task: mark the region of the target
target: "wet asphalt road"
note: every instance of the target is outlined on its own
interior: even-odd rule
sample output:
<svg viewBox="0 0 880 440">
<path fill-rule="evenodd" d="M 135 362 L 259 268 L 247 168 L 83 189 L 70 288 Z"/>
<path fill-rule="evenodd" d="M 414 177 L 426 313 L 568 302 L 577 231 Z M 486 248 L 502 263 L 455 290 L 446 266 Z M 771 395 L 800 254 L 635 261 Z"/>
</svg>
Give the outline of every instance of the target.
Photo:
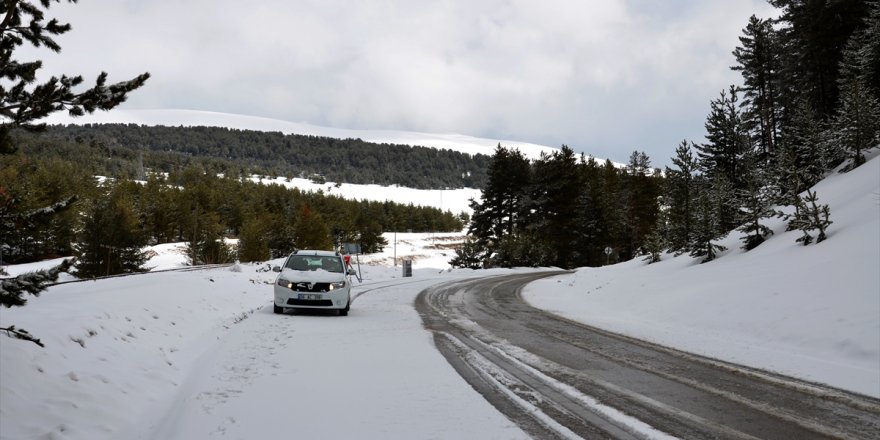
<svg viewBox="0 0 880 440">
<path fill-rule="evenodd" d="M 767 372 L 705 358 L 597 329 L 538 310 L 525 303 L 519 294 L 522 287 L 532 280 L 564 273 L 559 271 L 512 275 L 453 282 L 431 287 L 420 294 L 415 304 L 428 329 L 434 332 L 435 344 L 458 372 L 484 397 L 534 438 L 659 438 L 665 435 L 687 439 L 830 439 L 880 439 L 880 400 L 855 394 Z"/>
</svg>

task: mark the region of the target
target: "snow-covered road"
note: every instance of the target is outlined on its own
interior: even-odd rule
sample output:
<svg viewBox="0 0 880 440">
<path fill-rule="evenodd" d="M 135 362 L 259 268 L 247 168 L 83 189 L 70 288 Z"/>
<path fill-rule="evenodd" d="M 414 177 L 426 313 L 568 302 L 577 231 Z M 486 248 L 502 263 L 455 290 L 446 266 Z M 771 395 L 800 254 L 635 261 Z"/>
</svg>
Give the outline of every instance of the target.
<svg viewBox="0 0 880 440">
<path fill-rule="evenodd" d="M 447 279 L 440 277 L 416 280 L 404 279 L 359 287 L 355 292 L 370 290 L 355 301 L 348 318 L 325 312 L 273 315 L 270 307 L 265 307 L 235 326 L 216 346 L 202 357 L 187 379 L 163 409 L 167 413 L 148 426 L 137 426 L 128 438 L 187 439 L 221 436 L 228 438 L 275 438 L 294 433 L 300 438 L 519 438 L 526 437 L 514 424 L 497 412 L 464 382 L 433 347 L 430 334 L 426 332 L 412 306 L 415 295 L 425 287 Z"/>
</svg>

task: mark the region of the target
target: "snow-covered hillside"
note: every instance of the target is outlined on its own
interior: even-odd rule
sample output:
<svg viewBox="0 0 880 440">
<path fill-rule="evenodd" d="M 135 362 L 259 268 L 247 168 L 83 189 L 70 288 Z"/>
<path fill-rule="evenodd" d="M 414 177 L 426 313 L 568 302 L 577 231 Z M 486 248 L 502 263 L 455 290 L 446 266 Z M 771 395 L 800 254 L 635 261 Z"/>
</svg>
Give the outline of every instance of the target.
<svg viewBox="0 0 880 440">
<path fill-rule="evenodd" d="M 480 138 L 457 134 L 438 134 L 385 130 L 359 130 L 325 127 L 299 122 L 291 122 L 259 117 L 202 111 L 171 109 L 141 110 L 121 110 L 120 109 L 73 118 L 63 112 L 57 112 L 42 121 L 51 124 L 120 123 L 129 123 L 152 126 L 158 125 L 173 126 L 208 126 L 281 133 L 319 136 L 343 139 L 358 138 L 368 142 L 420 146 L 458 151 L 463 153 L 492 155 L 495 148 L 499 143 L 508 148 L 518 148 L 527 158 L 536 159 L 543 153 L 552 153 L 556 148 L 529 143 L 498 139 Z"/>
<path fill-rule="evenodd" d="M 775 235 L 752 251 L 742 252 L 738 232 L 719 242 L 729 249 L 717 260 L 704 264 L 690 257 L 665 255 L 662 261 L 652 265 L 638 259 L 608 267 L 580 269 L 574 275 L 533 283 L 523 295 L 531 304 L 584 323 L 707 356 L 766 369 L 874 396 L 880 398 L 880 157 L 876 148 L 873 160 L 846 174 L 833 173 L 814 187 L 822 204 L 830 205 L 832 224 L 826 241 L 805 247 L 795 241 L 801 234 L 797 231 L 786 232 L 782 219 L 767 221 Z"/>
</svg>

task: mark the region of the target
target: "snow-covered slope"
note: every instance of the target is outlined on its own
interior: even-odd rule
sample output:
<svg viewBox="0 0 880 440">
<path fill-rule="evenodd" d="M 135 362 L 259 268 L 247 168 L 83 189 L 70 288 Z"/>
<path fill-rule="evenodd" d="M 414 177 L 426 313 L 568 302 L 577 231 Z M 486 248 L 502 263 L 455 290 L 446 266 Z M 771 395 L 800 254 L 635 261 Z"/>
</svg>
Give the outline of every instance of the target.
<svg viewBox="0 0 880 440">
<path fill-rule="evenodd" d="M 492 155 L 495 148 L 499 143 L 506 148 L 517 148 L 528 158 L 537 159 L 542 152 L 551 153 L 558 149 L 542 145 L 498 139 L 480 138 L 457 134 L 438 134 L 385 130 L 357 130 L 325 127 L 299 122 L 291 122 L 268 118 L 202 111 L 171 109 L 139 110 L 117 110 L 106 112 L 98 112 L 80 117 L 73 118 L 63 112 L 57 112 L 42 121 L 51 124 L 120 123 L 130 123 L 152 126 L 160 125 L 171 126 L 208 126 L 260 131 L 319 136 L 343 139 L 358 138 L 370 142 L 420 146 L 458 151 L 463 153 Z"/>
<path fill-rule="evenodd" d="M 716 358 L 776 371 L 880 398 L 880 155 L 862 166 L 846 174 L 833 173 L 815 187 L 820 203 L 830 205 L 832 224 L 826 241 L 805 247 L 795 242 L 801 232 L 786 232 L 784 223 L 778 219 L 767 222 L 776 234 L 752 251 L 742 252 L 738 232 L 720 242 L 729 249 L 716 261 L 704 264 L 688 256 L 665 255 L 662 262 L 650 265 L 638 259 L 608 267 L 583 269 L 571 275 L 530 285 L 523 296 L 533 305 L 588 324 Z"/>
</svg>

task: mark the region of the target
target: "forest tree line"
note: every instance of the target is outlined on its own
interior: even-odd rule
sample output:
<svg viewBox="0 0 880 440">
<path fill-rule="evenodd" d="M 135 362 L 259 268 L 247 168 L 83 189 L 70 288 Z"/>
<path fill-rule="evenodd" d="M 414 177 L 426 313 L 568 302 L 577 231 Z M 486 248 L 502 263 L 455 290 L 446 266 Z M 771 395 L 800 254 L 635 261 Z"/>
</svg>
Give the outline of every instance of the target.
<svg viewBox="0 0 880 440">
<path fill-rule="evenodd" d="M 19 142 L 20 148 L 32 154 L 68 156 L 73 152 L 82 157 L 81 161 L 96 169 L 96 174 L 129 179 L 145 179 L 145 170 L 165 172 L 195 163 L 219 174 L 248 177 L 252 175 L 293 178 L 308 178 L 358 184 L 397 185 L 419 189 L 480 188 L 485 184 L 485 171 L 489 158 L 485 155 L 471 155 L 455 151 L 417 146 L 371 143 L 356 139 L 346 139 L 201 126 L 189 127 L 148 126 L 133 124 L 50 125 L 39 137 L 22 136 Z"/>
<path fill-rule="evenodd" d="M 823 241 L 831 221 L 830 210 L 810 188 L 835 167 L 844 172 L 865 163 L 864 153 L 880 143 L 880 3 L 857 0 L 818 2 L 799 0 L 770 0 L 782 13 L 778 19 L 750 18 L 733 53 L 737 63 L 731 68 L 742 73 L 742 85 L 729 85 L 710 103 L 704 144 L 683 140 L 662 177 L 651 171 L 648 157 L 635 151 L 624 169 L 578 157 L 568 148 L 530 163 L 516 151 L 498 147 L 490 164 L 482 202 L 472 204 L 474 211 L 469 227 L 469 237 L 453 263 L 461 267 L 518 266 L 594 266 L 644 255 L 649 262 L 659 261 L 662 252 L 686 253 L 708 263 L 726 248 L 716 243 L 734 230 L 741 232 L 742 248 L 748 251 L 762 244 L 773 232 L 766 224 L 770 217 L 785 217 L 788 230 L 802 231 L 797 241 L 805 245 Z"/>
<path fill-rule="evenodd" d="M 385 244 L 381 232 L 390 230 L 435 231 L 460 231 L 463 227 L 462 218 L 435 208 L 385 202 L 355 201 L 319 192 L 305 192 L 275 184 L 268 185 L 216 175 L 196 166 L 189 166 L 166 175 L 150 174 L 143 183 L 122 179 L 99 180 L 75 162 L 56 157 L 47 159 L 19 153 L 0 156 L 0 213 L 4 219 L 16 221 L 12 228 L 2 228 L 3 263 L 20 263 L 71 255 L 77 256 L 76 267 L 80 276 L 94 276 L 142 270 L 146 255 L 141 250 L 145 245 L 187 241 L 189 255 L 193 264 L 229 262 L 238 259 L 242 261 L 261 261 L 282 256 L 297 248 L 330 249 L 344 242 L 361 243 L 365 252 L 375 252 Z M 223 242 L 223 238 L 239 238 L 239 245 L 235 251 Z M 42 210 L 53 215 L 32 215 Z M 60 202 L 65 209 L 53 209 Z"/>
</svg>

